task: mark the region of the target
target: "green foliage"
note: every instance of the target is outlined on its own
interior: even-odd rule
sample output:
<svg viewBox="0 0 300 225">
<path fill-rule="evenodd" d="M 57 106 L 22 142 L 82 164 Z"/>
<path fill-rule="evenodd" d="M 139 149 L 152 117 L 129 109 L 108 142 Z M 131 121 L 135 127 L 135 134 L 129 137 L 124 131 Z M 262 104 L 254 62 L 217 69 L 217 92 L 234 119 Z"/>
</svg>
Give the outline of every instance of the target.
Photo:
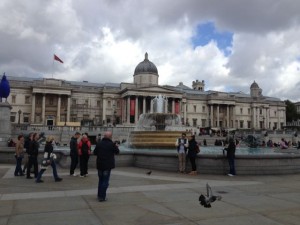
<svg viewBox="0 0 300 225">
<path fill-rule="evenodd" d="M 285 100 L 286 108 L 286 121 L 289 122 L 293 121 L 294 120 L 300 119 L 300 115 L 298 114 L 297 113 L 296 105 L 289 100 Z"/>
</svg>

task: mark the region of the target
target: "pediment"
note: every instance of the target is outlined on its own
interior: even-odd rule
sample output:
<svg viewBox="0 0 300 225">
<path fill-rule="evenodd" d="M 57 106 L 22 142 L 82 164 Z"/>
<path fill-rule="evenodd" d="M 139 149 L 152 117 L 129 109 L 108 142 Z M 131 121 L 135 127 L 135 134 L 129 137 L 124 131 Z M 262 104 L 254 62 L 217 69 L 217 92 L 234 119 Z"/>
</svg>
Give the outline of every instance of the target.
<svg viewBox="0 0 300 225">
<path fill-rule="evenodd" d="M 147 86 L 149 87 L 144 87 L 132 88 L 124 90 L 123 91 L 122 96 L 131 95 L 142 95 L 156 96 L 159 94 L 173 96 L 171 95 L 181 96 L 182 94 L 181 92 L 168 88 L 157 86 Z"/>
</svg>

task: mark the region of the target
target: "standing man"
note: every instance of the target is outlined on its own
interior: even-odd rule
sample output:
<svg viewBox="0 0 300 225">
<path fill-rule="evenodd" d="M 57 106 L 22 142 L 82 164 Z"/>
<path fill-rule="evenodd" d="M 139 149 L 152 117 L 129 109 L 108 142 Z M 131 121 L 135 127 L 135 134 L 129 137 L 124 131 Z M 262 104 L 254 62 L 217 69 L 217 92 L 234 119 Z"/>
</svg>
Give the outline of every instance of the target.
<svg viewBox="0 0 300 225">
<path fill-rule="evenodd" d="M 88 176 L 88 165 L 89 157 L 91 153 L 91 144 L 89 140 L 87 135 L 85 134 L 81 136 L 83 137 L 82 138 L 78 145 L 78 152 L 80 164 L 80 177 L 84 177 Z"/>
<path fill-rule="evenodd" d="M 34 172 L 35 178 L 37 178 L 38 172 L 38 165 L 37 156 L 38 158 L 39 145 L 38 141 L 39 139 L 39 135 L 38 133 L 34 133 L 33 136 L 33 141 L 30 142 L 30 144 L 27 154 L 28 152 L 28 167 L 26 172 L 27 176 L 26 177 L 27 179 L 31 179 L 33 178 L 30 175 L 32 165 L 34 168 Z"/>
<path fill-rule="evenodd" d="M 97 142 L 94 152 L 94 155 L 98 156 L 97 157 L 97 162 L 96 166 L 97 166 L 99 180 L 98 187 L 98 193 L 97 195 L 100 202 L 106 201 L 106 192 L 109 185 L 109 181 L 111 172 L 111 169 L 115 168 L 115 154 L 119 154 L 119 151 L 118 144 L 112 142 L 112 132 L 110 131 L 106 131 L 103 138 Z"/>
<path fill-rule="evenodd" d="M 186 162 L 186 155 L 187 149 L 189 145 L 188 139 L 186 138 L 186 134 L 184 133 L 183 132 L 181 138 L 178 138 L 175 145 L 177 148 L 179 163 L 179 172 L 183 173 L 185 172 Z"/>
<path fill-rule="evenodd" d="M 228 176 L 232 176 L 236 175 L 235 166 L 235 154 L 236 146 L 233 138 L 230 138 L 229 141 L 228 147 L 223 149 L 227 151 L 227 157 L 230 169 L 230 171 L 228 175 Z"/>
<path fill-rule="evenodd" d="M 78 163 L 78 139 L 80 138 L 81 134 L 78 132 L 77 131 L 71 139 L 70 142 L 70 155 L 71 159 L 70 172 L 70 176 L 76 176 L 75 171 L 76 168 Z"/>
</svg>

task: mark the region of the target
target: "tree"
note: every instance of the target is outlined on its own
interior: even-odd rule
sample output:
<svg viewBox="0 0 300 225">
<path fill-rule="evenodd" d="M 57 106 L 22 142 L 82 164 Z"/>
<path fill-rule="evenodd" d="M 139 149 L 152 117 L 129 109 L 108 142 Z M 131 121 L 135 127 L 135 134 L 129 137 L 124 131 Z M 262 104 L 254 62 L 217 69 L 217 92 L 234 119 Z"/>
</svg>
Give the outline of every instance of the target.
<svg viewBox="0 0 300 225">
<path fill-rule="evenodd" d="M 289 100 L 285 100 L 286 108 L 286 121 L 288 122 L 292 122 L 294 120 L 300 119 L 300 115 L 298 113 L 297 115 L 297 110 L 295 104 L 293 103 Z"/>
</svg>

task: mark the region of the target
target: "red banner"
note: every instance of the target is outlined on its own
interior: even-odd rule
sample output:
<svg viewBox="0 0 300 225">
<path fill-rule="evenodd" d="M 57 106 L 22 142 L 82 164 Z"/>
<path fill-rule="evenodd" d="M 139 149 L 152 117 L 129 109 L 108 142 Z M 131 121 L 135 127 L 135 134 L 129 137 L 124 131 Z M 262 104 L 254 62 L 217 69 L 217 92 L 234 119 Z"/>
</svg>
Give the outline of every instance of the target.
<svg viewBox="0 0 300 225">
<path fill-rule="evenodd" d="M 176 101 L 175 104 L 175 114 L 180 114 L 180 107 L 179 102 Z"/>
<path fill-rule="evenodd" d="M 135 115 L 135 99 L 130 99 L 130 115 L 133 116 Z"/>
</svg>

